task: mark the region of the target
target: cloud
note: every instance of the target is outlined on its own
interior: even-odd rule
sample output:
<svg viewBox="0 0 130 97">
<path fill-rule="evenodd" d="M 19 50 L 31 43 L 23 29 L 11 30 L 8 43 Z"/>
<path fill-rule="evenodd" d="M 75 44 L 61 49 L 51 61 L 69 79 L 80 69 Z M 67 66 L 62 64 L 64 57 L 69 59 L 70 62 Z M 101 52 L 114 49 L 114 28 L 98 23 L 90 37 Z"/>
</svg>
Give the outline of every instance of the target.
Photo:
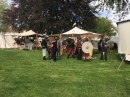
<svg viewBox="0 0 130 97">
<path fill-rule="evenodd" d="M 120 20 L 119 21 L 119 16 L 115 14 L 114 15 L 115 11 L 111 10 L 109 12 L 107 11 L 102 12 L 102 15 L 101 13 L 100 17 L 104 17 L 109 19 L 115 27 L 117 27 L 116 23 L 120 21 L 130 20 L 130 12 L 123 18 Z"/>
<path fill-rule="evenodd" d="M 10 4 L 11 4 L 12 1 L 11 0 L 7 0 L 7 3 Z"/>
<path fill-rule="evenodd" d="M 103 13 L 102 11 L 100 11 L 98 16 L 100 17 L 104 17 L 107 18 L 113 22 L 111 23 L 115 26 L 117 26 L 116 23 L 119 22 L 119 17 L 117 14 L 113 14 L 115 13 L 115 8 L 113 10 L 104 10 L 106 9 L 107 9 L 104 5 L 104 9 Z M 129 2 L 127 6 L 127 7 L 129 10 L 129 12 L 125 17 L 120 20 L 121 21 L 130 20 L 130 8 L 129 8 L 130 6 L 130 0 L 127 1 Z M 100 2 L 94 1 L 96 2 L 92 2 L 91 5 L 91 6 L 95 5 L 94 6 L 100 3 L 102 2 Z M 114 8 L 115 6 L 116 8 L 116 4 L 114 4 Z M 97 8 L 97 10 L 98 10 L 98 9 Z"/>
<path fill-rule="evenodd" d="M 130 20 L 130 14 L 126 15 L 125 17 L 120 20 L 119 21 L 119 17 L 114 15 L 115 14 L 110 13 L 113 14 L 109 17 L 107 18 L 110 20 L 111 20 L 113 25 L 116 26 L 117 26 L 116 23 L 121 21 Z"/>
</svg>

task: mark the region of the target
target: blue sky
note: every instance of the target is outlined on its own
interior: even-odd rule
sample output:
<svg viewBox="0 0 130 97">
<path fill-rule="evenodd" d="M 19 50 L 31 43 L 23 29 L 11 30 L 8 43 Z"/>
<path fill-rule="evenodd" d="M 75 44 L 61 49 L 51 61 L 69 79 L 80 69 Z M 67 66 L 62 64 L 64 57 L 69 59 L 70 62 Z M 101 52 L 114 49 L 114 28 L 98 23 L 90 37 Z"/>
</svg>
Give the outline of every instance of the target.
<svg viewBox="0 0 130 97">
<path fill-rule="evenodd" d="M 117 27 L 117 24 L 115 23 L 119 22 L 119 18 L 120 17 L 116 17 L 113 13 L 113 11 L 109 12 L 109 13 L 104 11 L 100 16 L 102 17 L 106 17 L 110 20 L 111 20 L 113 25 L 116 27 Z M 128 15 L 127 15 L 122 19 L 120 21 L 129 20 L 130 20 L 130 11 Z"/>
<path fill-rule="evenodd" d="M 113 25 L 116 27 L 117 27 L 116 23 L 119 22 L 119 18 L 117 17 L 115 17 L 114 13 L 113 15 L 113 11 L 110 11 L 109 13 L 105 11 L 101 13 L 103 14 L 99 15 L 102 17 L 106 17 L 110 20 L 111 20 Z M 129 20 L 130 20 L 130 12 L 129 10 L 129 14 L 123 19 L 120 21 Z M 8 4 L 12 3 L 11 2 L 11 0 L 7 0 Z M 130 0 L 129 1 L 130 3 Z"/>
</svg>

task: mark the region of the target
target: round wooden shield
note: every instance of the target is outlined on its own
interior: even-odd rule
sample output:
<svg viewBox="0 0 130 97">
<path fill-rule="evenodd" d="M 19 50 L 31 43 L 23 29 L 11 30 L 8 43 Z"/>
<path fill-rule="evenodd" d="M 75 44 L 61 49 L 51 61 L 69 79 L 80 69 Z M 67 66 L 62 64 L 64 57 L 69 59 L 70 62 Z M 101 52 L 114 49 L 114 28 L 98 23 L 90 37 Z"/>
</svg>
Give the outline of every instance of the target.
<svg viewBox="0 0 130 97">
<path fill-rule="evenodd" d="M 84 53 L 88 53 L 92 52 L 93 49 L 93 45 L 89 42 L 84 42 L 82 45 L 82 50 Z"/>
</svg>

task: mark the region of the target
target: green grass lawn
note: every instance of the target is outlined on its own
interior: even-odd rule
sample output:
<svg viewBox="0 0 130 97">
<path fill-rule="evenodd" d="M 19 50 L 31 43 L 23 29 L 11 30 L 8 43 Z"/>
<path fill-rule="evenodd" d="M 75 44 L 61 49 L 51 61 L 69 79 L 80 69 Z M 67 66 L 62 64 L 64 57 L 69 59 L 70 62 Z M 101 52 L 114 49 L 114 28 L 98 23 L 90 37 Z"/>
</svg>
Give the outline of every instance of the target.
<svg viewBox="0 0 130 97">
<path fill-rule="evenodd" d="M 9 49 L 3 50 L 5 49 L 0 49 L 0 97 L 130 97 L 130 63 L 128 62 L 123 62 L 123 63 L 118 71 L 117 69 L 119 65 L 120 65 L 121 61 L 117 52 L 118 51 L 114 51 L 113 50 L 111 54 L 109 50 L 108 52 L 108 61 L 104 62 L 104 61 L 99 60 L 99 55 L 97 51 L 95 50 L 92 57 L 97 59 L 88 61 L 83 62 L 82 60 L 72 59 L 74 58 L 67 59 L 67 55 L 64 53 L 55 63 L 54 61 L 50 60 L 43 61 L 41 51 L 33 51 L 17 50 Z"/>
</svg>

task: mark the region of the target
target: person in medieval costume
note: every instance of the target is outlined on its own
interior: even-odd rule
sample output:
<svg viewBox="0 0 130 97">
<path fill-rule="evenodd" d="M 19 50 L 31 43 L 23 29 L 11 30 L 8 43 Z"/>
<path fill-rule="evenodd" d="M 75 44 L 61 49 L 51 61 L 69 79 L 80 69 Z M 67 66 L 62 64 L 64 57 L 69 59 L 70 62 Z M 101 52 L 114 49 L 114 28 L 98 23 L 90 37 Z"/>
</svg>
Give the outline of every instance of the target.
<svg viewBox="0 0 130 97">
<path fill-rule="evenodd" d="M 101 45 L 102 39 L 100 39 L 98 43 L 98 51 L 100 55 L 100 61 L 102 57 L 101 54 L 102 56 L 101 51 Z"/>
<path fill-rule="evenodd" d="M 52 46 L 52 54 L 53 62 L 57 61 L 56 60 L 56 56 L 57 48 L 57 41 L 53 38 L 52 37 L 52 41 L 51 44 L 52 42 L 51 48 Z"/>
<path fill-rule="evenodd" d="M 86 53 L 82 51 L 82 57 L 83 61 L 88 60 L 90 60 L 90 53 Z M 90 39 L 87 37 L 85 38 L 83 43 L 86 42 L 90 42 Z"/>
<path fill-rule="evenodd" d="M 74 39 L 69 38 L 68 40 L 67 38 L 67 54 L 68 56 L 67 57 L 69 58 L 71 54 L 74 59 L 74 47 L 75 49 Z"/>
<path fill-rule="evenodd" d="M 81 60 L 82 58 L 82 51 L 81 47 L 82 47 L 81 39 L 80 37 L 76 43 L 76 49 L 75 53 L 77 56 L 77 60 Z"/>
<path fill-rule="evenodd" d="M 56 56 L 59 57 L 60 57 L 60 38 L 58 36 L 57 43 L 57 49 Z"/>
<path fill-rule="evenodd" d="M 45 39 L 46 38 L 43 38 L 41 44 L 42 48 L 42 52 L 43 60 L 46 60 L 46 53 L 47 47 L 47 43 Z"/>
<path fill-rule="evenodd" d="M 106 61 L 107 61 L 107 45 L 104 39 L 101 41 L 101 60 Z"/>
</svg>

